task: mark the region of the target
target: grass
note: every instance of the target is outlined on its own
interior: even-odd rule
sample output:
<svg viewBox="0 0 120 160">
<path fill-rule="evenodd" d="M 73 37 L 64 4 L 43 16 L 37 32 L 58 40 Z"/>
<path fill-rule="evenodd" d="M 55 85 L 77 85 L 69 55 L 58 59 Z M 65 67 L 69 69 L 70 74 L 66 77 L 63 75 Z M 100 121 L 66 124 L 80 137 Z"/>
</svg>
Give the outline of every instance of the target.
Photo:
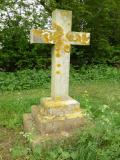
<svg viewBox="0 0 120 160">
<path fill-rule="evenodd" d="M 88 126 L 78 133 L 70 140 L 62 141 L 58 144 L 51 147 L 52 148 L 41 149 L 38 153 L 37 148 L 33 153 L 31 150 L 23 132 L 23 114 L 31 111 L 31 105 L 39 103 L 41 97 L 50 96 L 50 91 L 49 86 L 45 88 L 35 88 L 28 90 L 1 91 L 0 96 L 0 159 L 3 160 L 39 160 L 101 160 L 120 160 L 120 113 L 120 87 L 119 78 L 114 77 L 106 80 L 102 79 L 93 80 L 79 81 L 79 76 L 74 75 L 71 79 L 70 95 L 81 103 L 81 108 L 84 108 L 88 114 L 91 118 L 95 125 L 94 126 Z"/>
</svg>

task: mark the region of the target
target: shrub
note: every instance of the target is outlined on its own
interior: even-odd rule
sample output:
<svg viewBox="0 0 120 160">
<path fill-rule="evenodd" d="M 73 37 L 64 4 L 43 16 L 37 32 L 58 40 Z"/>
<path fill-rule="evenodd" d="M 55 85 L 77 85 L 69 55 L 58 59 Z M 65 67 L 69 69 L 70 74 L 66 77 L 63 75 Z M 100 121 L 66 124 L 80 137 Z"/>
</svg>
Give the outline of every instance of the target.
<svg viewBox="0 0 120 160">
<path fill-rule="evenodd" d="M 34 70 L 27 69 L 29 70 L 25 70 L 14 72 L 0 72 L 0 89 L 3 90 L 10 90 L 8 91 L 19 90 L 28 89 L 42 87 L 49 87 L 50 79 L 51 77 L 50 70 L 46 69 L 46 70 L 41 69 L 41 70 L 32 69 Z M 98 65 L 96 66 L 85 66 L 78 70 L 74 69 L 76 68 L 71 67 L 70 80 L 72 83 L 88 81 L 108 81 L 119 82 L 120 78 L 120 70 L 119 70 L 116 68 L 110 67 L 103 65 Z"/>
</svg>

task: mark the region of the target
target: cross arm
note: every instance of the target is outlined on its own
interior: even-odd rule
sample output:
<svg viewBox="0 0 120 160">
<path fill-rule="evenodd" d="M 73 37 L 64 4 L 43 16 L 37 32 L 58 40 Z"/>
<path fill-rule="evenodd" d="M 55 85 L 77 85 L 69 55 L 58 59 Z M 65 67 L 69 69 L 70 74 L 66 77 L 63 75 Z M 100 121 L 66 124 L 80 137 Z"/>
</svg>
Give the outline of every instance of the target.
<svg viewBox="0 0 120 160">
<path fill-rule="evenodd" d="M 54 44 L 53 39 L 53 31 L 51 30 L 47 30 L 35 29 L 31 29 L 30 34 L 30 43 L 41 43 Z"/>
<path fill-rule="evenodd" d="M 78 45 L 89 45 L 90 43 L 90 33 L 82 32 L 68 32 L 66 35 L 67 40 L 71 43 L 69 44 Z"/>
</svg>

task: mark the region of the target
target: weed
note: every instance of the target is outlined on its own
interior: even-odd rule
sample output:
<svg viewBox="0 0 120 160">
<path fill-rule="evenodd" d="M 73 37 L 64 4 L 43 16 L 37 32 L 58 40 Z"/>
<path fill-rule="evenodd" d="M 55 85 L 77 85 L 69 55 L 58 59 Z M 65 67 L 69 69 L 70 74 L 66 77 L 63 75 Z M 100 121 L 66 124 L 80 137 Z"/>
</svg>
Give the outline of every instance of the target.
<svg viewBox="0 0 120 160">
<path fill-rule="evenodd" d="M 76 133 L 73 137 L 64 141 L 60 141 L 57 145 L 52 144 L 51 148 L 38 148 L 33 152 L 29 149 L 29 145 L 25 141 L 26 134 L 22 133 L 18 135 L 16 130 L 22 131 L 23 118 L 23 114 L 27 112 L 31 112 L 31 105 L 39 103 L 40 97 L 45 97 L 50 95 L 50 77 L 47 77 L 45 83 L 46 87 L 44 89 L 42 86 L 47 73 L 43 73 L 44 76 L 42 77 L 42 71 L 36 71 L 24 71 L 17 73 L 11 73 L 7 75 L 6 73 L 2 73 L 2 80 L 5 81 L 1 86 L 3 91 L 0 94 L 0 126 L 6 129 L 12 129 L 15 134 L 14 138 L 11 138 L 11 141 L 16 141 L 16 144 L 12 143 L 11 152 L 12 159 L 26 160 L 24 159 L 37 160 L 101 160 L 120 160 L 120 115 L 120 88 L 119 81 L 120 73 L 118 69 L 107 67 L 108 68 L 98 66 L 87 69 L 85 67 L 79 71 L 75 71 L 72 68 L 71 75 L 70 95 L 74 98 L 80 102 L 81 108 L 85 109 L 87 114 L 91 118 L 94 125 L 89 125 L 85 128 Z M 5 141 L 7 134 L 9 138 L 10 136 L 9 132 L 0 132 L 0 141 Z M 5 157 L 6 147 L 3 147 L 3 150 L 0 149 L 1 157 Z M 36 80 L 30 81 L 31 74 L 35 74 Z M 15 78 L 15 84 L 11 81 Z M 39 79 L 39 75 L 44 79 Z M 24 135 L 21 138 L 21 134 Z M 19 80 L 16 82 L 17 78 Z M 35 81 L 35 84 L 32 83 Z"/>
</svg>

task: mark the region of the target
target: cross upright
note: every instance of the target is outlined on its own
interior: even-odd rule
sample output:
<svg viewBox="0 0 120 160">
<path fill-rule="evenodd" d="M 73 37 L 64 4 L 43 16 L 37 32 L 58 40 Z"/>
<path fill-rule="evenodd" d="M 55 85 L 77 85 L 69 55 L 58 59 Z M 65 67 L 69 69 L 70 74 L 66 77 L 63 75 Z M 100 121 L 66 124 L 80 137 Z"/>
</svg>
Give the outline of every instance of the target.
<svg viewBox="0 0 120 160">
<path fill-rule="evenodd" d="M 31 43 L 41 43 L 54 44 L 52 51 L 52 67 L 51 86 L 51 97 L 54 99 L 61 99 L 59 98 L 66 99 L 68 96 L 69 98 L 69 79 L 70 59 L 70 53 L 71 45 L 89 45 L 90 41 L 90 33 L 80 32 L 73 32 L 71 31 L 72 23 L 72 12 L 70 11 L 56 9 L 52 14 L 52 29 L 50 30 L 32 29 L 31 32 L 31 40 L 30 38 Z"/>
</svg>

